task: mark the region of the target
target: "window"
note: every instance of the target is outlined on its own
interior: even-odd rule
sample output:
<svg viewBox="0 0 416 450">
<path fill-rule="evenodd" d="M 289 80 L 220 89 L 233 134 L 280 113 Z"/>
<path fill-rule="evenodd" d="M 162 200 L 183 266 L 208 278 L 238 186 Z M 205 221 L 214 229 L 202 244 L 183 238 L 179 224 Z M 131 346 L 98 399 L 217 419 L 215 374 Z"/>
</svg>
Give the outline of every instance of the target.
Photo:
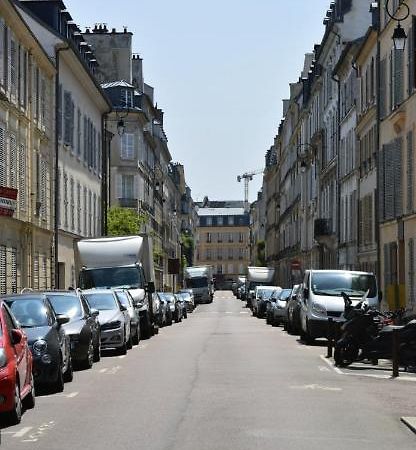
<svg viewBox="0 0 416 450">
<path fill-rule="evenodd" d="M 219 226 L 223 226 L 223 218 L 222 216 L 218 216 L 217 219 L 217 225 Z"/>
<path fill-rule="evenodd" d="M 71 176 L 70 181 L 70 210 L 71 226 L 71 230 L 75 232 L 75 191 L 74 180 Z"/>
<path fill-rule="evenodd" d="M 125 108 L 132 108 L 133 106 L 133 89 L 123 89 L 121 92 L 121 98 L 120 105 Z"/>
<path fill-rule="evenodd" d="M 15 188 L 17 188 L 17 181 L 18 176 L 17 167 L 17 147 L 16 136 L 12 134 L 11 134 L 9 138 L 9 183 L 10 187 Z"/>
<path fill-rule="evenodd" d="M 40 114 L 41 122 L 43 126 L 46 126 L 47 114 L 47 86 L 45 78 L 42 77 L 40 85 Z"/>
<path fill-rule="evenodd" d="M 129 199 L 133 199 L 137 198 L 135 186 L 136 182 L 135 178 L 137 178 L 133 175 L 125 174 L 120 174 L 119 177 L 118 198 Z"/>
<path fill-rule="evenodd" d="M 213 217 L 209 216 L 207 217 L 206 218 L 206 225 L 208 226 L 212 226 L 212 218 Z"/>
<path fill-rule="evenodd" d="M 121 159 L 128 160 L 133 160 L 135 156 L 134 139 L 135 138 L 134 134 L 130 133 L 125 133 L 122 135 L 121 142 L 121 153 L 120 155 Z"/>
<path fill-rule="evenodd" d="M 87 235 L 87 206 L 88 208 L 87 201 L 87 189 L 88 188 L 84 187 L 83 196 L 83 202 L 84 220 L 84 225 L 83 229 L 84 235 Z"/>
<path fill-rule="evenodd" d="M 72 94 L 66 90 L 64 93 L 64 144 L 73 147 L 74 143 L 74 104 L 72 98 Z"/>
<path fill-rule="evenodd" d="M 64 227 L 67 228 L 68 226 L 68 178 L 67 174 L 64 173 L 63 178 L 63 197 L 64 217 Z"/>
<path fill-rule="evenodd" d="M 18 47 L 16 41 L 12 35 L 9 42 L 9 70 L 10 84 L 9 86 L 12 97 L 15 101 L 17 97 L 17 85 L 18 79 L 17 81 L 18 69 Z"/>
<path fill-rule="evenodd" d="M 228 225 L 233 226 L 234 224 L 234 216 L 228 216 Z"/>
<path fill-rule="evenodd" d="M 81 233 L 82 226 L 81 217 L 82 208 L 81 201 L 81 186 L 79 182 L 77 184 L 77 229 L 78 233 Z"/>
<path fill-rule="evenodd" d="M 211 233 L 207 233 L 206 237 L 206 241 L 207 243 L 211 243 L 212 242 L 212 238 Z"/>
<path fill-rule="evenodd" d="M 26 185 L 26 148 L 24 144 L 20 144 L 19 149 L 19 156 L 18 154 L 19 162 L 19 175 L 18 173 L 19 181 L 19 189 L 18 193 L 19 203 L 19 207 L 20 211 L 26 210 L 26 202 L 27 198 Z"/>
</svg>

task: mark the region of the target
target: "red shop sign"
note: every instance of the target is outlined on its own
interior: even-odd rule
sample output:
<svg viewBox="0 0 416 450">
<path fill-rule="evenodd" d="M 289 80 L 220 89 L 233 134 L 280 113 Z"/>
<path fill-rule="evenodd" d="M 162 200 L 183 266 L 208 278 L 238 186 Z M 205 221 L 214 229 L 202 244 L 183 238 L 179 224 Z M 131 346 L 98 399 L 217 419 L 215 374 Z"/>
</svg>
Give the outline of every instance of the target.
<svg viewBox="0 0 416 450">
<path fill-rule="evenodd" d="M 17 189 L 6 187 L 0 186 L 0 216 L 7 216 L 12 217 L 16 208 L 16 203 L 18 193 Z"/>
</svg>

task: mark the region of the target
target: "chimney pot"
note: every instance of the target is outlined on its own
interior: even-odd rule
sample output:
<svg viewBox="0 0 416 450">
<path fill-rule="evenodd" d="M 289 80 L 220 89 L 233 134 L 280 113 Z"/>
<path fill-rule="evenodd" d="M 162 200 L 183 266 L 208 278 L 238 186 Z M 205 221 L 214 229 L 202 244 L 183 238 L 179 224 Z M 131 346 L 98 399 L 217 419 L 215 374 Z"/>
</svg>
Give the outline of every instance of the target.
<svg viewBox="0 0 416 450">
<path fill-rule="evenodd" d="M 116 33 L 116 28 L 112 28 L 112 32 L 111 30 L 112 33 Z"/>
</svg>

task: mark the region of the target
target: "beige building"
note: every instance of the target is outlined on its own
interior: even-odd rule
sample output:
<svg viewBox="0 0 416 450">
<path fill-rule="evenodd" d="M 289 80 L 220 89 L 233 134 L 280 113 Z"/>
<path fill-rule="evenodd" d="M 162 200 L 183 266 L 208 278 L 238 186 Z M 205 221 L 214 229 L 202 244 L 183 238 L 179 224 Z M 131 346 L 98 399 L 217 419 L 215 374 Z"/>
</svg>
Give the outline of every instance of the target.
<svg viewBox="0 0 416 450">
<path fill-rule="evenodd" d="M 53 97 L 55 68 L 16 9 L 13 2 L 7 0 L 0 2 L 0 294 L 17 292 L 24 287 L 41 288 L 50 288 L 53 283 L 52 261 L 53 257 L 53 224 L 54 216 L 51 212 L 53 204 L 52 187 L 54 136 L 54 102 Z"/>
<path fill-rule="evenodd" d="M 214 267 L 214 275 L 217 288 L 228 287 L 231 282 L 237 280 L 238 276 L 246 273 L 250 258 L 250 223 L 249 214 L 245 212 L 243 202 L 222 202 L 206 202 L 197 209 L 198 220 L 196 246 L 196 258 L 195 265 L 210 265 Z"/>
<path fill-rule="evenodd" d="M 379 73 L 380 86 L 379 97 L 380 122 L 379 127 L 379 178 L 378 183 L 380 195 L 379 211 L 380 235 L 381 287 L 385 294 L 385 302 L 392 308 L 403 306 L 410 312 L 416 312 L 415 268 L 416 212 L 414 172 L 416 100 L 415 59 L 416 2 L 406 1 L 411 13 L 401 24 L 407 35 L 406 50 L 396 50 L 393 45 L 392 36 L 398 22 L 390 19 L 384 5 L 380 10 L 379 55 L 380 60 Z M 398 1 L 389 1 L 390 13 L 402 18 L 406 13 L 406 6 Z"/>
</svg>

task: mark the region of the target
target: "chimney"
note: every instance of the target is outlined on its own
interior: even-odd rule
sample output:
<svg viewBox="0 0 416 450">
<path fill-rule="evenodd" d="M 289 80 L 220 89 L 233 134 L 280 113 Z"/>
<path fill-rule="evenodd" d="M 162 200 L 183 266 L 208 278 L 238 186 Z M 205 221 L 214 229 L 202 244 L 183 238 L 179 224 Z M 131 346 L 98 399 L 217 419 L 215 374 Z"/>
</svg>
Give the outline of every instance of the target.
<svg viewBox="0 0 416 450">
<path fill-rule="evenodd" d="M 132 83 L 140 93 L 143 93 L 144 89 L 143 65 L 143 61 L 138 54 L 133 54 L 132 59 Z"/>
</svg>

